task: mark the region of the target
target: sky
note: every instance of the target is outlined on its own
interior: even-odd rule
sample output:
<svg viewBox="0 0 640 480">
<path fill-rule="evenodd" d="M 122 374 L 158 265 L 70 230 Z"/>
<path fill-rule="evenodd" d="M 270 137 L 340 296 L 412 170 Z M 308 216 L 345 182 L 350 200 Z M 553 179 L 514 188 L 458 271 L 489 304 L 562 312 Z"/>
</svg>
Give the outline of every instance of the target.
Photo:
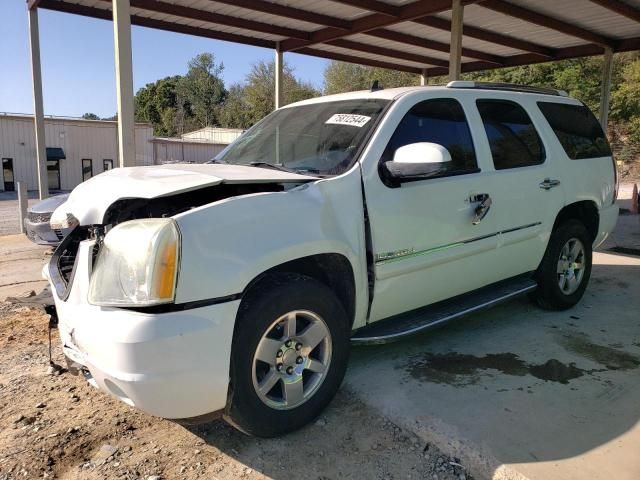
<svg viewBox="0 0 640 480">
<path fill-rule="evenodd" d="M 115 75 L 112 22 L 40 9 L 39 17 L 44 106 L 45 115 L 79 116 L 89 111 L 101 117 L 113 116 L 116 111 Z M 134 91 L 151 82 L 167 76 L 186 73 L 188 61 L 199 53 L 210 52 L 224 65 L 223 78 L 227 87 L 236 82 L 242 82 L 254 62 L 261 60 L 273 61 L 273 50 L 132 26 Z M 0 0 L 0 112 L 33 113 L 33 103 L 26 0 Z M 296 76 L 321 88 L 326 60 L 287 52 L 284 60 L 293 67 Z"/>
</svg>

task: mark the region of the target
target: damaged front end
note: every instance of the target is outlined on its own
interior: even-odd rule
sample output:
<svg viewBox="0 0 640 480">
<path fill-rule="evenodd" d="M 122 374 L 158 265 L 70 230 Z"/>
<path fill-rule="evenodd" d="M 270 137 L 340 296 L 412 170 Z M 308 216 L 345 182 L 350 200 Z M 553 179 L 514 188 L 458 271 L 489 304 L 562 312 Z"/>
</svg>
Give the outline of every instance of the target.
<svg viewBox="0 0 640 480">
<path fill-rule="evenodd" d="M 45 272 L 52 286 L 55 308 L 50 314 L 58 317 L 60 338 L 69 371 L 83 374 L 88 382 L 127 403 L 151 414 L 167 418 L 192 418 L 219 410 L 225 406 L 228 380 L 230 346 L 239 299 L 231 298 L 224 302 L 185 302 L 177 287 L 196 276 L 192 265 L 184 266 L 182 249 L 186 242 L 201 241 L 214 246 L 209 229 L 221 213 L 214 213 L 199 224 L 203 228 L 184 229 L 180 222 L 188 212 L 223 212 L 232 198 L 285 193 L 317 178 L 251 167 L 229 167 L 221 165 L 185 166 L 185 173 L 176 168 L 123 169 L 118 175 L 99 175 L 75 190 L 56 217 L 76 225 L 55 251 Z M 174 394 L 181 391 L 194 393 L 186 397 Z M 170 188 L 168 177 L 175 184 Z"/>
<path fill-rule="evenodd" d="M 252 167 L 210 164 L 206 165 L 172 165 L 113 170 L 81 184 L 70 196 L 69 200 L 55 211 L 51 221 L 61 227 L 73 229 L 56 250 L 49 264 L 48 275 L 52 285 L 61 301 L 66 301 L 75 278 L 78 263 L 76 259 L 80 244 L 87 240 L 92 241 L 90 269 L 83 278 L 93 277 L 95 268 L 100 272 L 100 285 L 94 284 L 88 297 L 90 303 L 103 306 L 144 307 L 173 301 L 173 289 L 177 276 L 180 234 L 176 225 L 169 221 L 172 217 L 206 205 L 210 205 L 230 198 L 255 194 L 279 192 L 316 179 L 309 176 Z M 161 294 L 146 299 L 139 278 L 151 265 L 164 270 L 168 261 L 173 263 L 173 270 L 157 280 L 158 284 L 153 287 Z M 117 290 L 117 283 L 138 283 L 130 286 L 130 295 L 121 298 L 114 292 L 100 293 L 111 286 Z M 158 232 L 163 232 L 174 249 L 155 250 Z M 109 271 L 124 262 L 131 263 L 128 270 L 118 278 L 109 277 Z M 113 258 L 110 264 L 104 266 L 106 254 L 100 262 L 99 253 L 110 249 L 119 253 L 119 258 Z M 122 226 L 127 222 L 139 222 Z"/>
</svg>

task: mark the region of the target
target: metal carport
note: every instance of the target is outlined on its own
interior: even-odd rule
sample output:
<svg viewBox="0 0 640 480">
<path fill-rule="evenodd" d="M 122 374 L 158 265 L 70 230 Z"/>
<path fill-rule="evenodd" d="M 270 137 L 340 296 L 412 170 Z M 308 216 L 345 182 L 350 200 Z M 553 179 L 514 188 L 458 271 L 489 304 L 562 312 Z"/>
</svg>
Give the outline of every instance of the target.
<svg viewBox="0 0 640 480">
<path fill-rule="evenodd" d="M 139 26 L 274 49 L 276 65 L 276 109 L 281 103 L 282 54 L 292 52 L 331 59 L 410 72 L 420 75 L 423 85 L 430 76 L 448 75 L 451 80 L 459 79 L 460 73 L 604 54 L 600 116 L 603 127 L 607 124 L 613 53 L 640 49 L 640 0 L 289 0 L 28 0 L 38 170 L 41 199 L 47 196 L 46 163 L 38 26 L 38 9 L 42 8 L 114 21 L 119 153 L 120 166 L 132 166 L 135 158 L 131 25 Z"/>
</svg>

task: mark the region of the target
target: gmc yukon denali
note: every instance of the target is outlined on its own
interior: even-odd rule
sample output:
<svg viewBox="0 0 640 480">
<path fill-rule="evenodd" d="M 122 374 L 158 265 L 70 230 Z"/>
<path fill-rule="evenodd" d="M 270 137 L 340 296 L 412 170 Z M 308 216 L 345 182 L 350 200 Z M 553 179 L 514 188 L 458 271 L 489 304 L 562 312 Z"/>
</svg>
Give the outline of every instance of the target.
<svg viewBox="0 0 640 480">
<path fill-rule="evenodd" d="M 203 421 L 217 414 L 246 433 L 272 437 L 303 426 L 319 414 L 336 393 L 345 373 L 351 345 L 390 342 L 525 293 L 546 309 L 568 309 L 580 301 L 590 278 L 593 248 L 601 244 L 617 223 L 617 178 L 609 144 L 597 120 L 585 105 L 557 90 L 460 81 L 439 87 L 418 87 L 356 92 L 318 98 L 289 105 L 268 115 L 208 164 L 182 164 L 114 169 L 82 183 L 52 215 L 53 228 L 73 228 L 44 270 L 53 288 L 63 350 L 71 370 L 82 373 L 96 387 L 152 415 L 188 422 Z"/>
</svg>

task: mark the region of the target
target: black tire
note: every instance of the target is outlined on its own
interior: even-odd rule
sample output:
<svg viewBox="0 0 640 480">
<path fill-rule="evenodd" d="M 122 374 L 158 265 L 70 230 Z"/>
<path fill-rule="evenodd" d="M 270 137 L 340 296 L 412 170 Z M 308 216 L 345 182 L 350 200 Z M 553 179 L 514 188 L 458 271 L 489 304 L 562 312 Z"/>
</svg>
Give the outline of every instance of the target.
<svg viewBox="0 0 640 480">
<path fill-rule="evenodd" d="M 578 303 L 582 297 L 588 284 L 592 267 L 592 238 L 583 223 L 578 220 L 571 219 L 558 226 L 552 233 L 543 259 L 536 273 L 536 279 L 539 285 L 533 296 L 534 300 L 543 308 L 550 310 L 564 310 L 572 307 Z M 577 289 L 569 294 L 563 292 L 559 285 L 558 264 L 563 247 L 572 239 L 578 239 L 584 248 L 584 272 Z"/>
<path fill-rule="evenodd" d="M 279 274 L 262 279 L 243 299 L 237 318 L 231 355 L 230 392 L 224 416 L 226 421 L 245 433 L 261 437 L 274 437 L 301 428 L 318 416 L 334 397 L 344 377 L 350 352 L 349 322 L 342 304 L 328 287 L 312 278 L 296 274 Z M 286 314 L 296 310 L 311 311 L 323 320 L 330 333 L 331 351 L 330 362 L 322 381 L 310 398 L 299 406 L 286 410 L 275 409 L 263 402 L 256 392 L 253 382 L 254 356 L 259 343 L 274 321 Z"/>
</svg>

